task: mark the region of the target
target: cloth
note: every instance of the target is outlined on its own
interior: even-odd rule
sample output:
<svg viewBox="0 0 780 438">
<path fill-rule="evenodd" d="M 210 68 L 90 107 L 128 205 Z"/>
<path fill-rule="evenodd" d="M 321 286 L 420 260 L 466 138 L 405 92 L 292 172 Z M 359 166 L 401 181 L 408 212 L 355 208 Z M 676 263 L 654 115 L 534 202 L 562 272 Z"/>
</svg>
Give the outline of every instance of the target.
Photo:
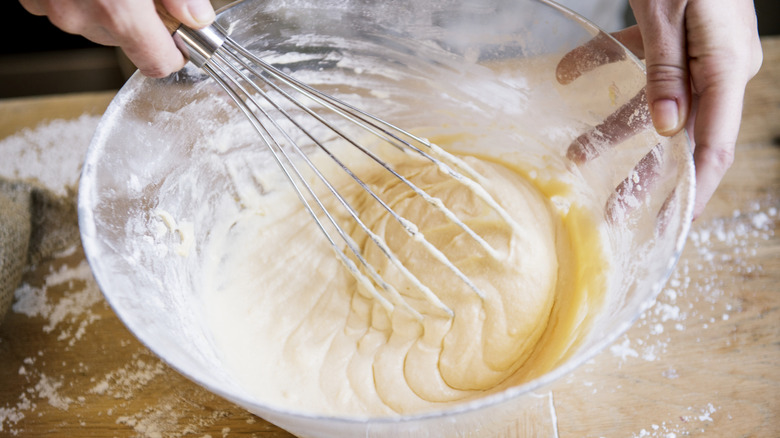
<svg viewBox="0 0 780 438">
<path fill-rule="evenodd" d="M 26 266 L 36 264 L 78 241 L 79 237 L 75 196 L 58 196 L 41 186 L 31 182 L 15 181 L 0 178 L 0 323 L 13 302 L 14 293 L 20 282 Z"/>
</svg>

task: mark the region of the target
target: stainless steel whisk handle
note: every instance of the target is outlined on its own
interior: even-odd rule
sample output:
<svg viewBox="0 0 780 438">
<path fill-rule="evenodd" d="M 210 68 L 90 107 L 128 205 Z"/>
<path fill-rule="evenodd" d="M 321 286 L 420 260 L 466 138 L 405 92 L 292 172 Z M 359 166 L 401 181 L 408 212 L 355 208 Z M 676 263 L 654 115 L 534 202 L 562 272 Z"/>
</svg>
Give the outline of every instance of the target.
<svg viewBox="0 0 780 438">
<path fill-rule="evenodd" d="M 226 34 L 220 26 L 213 24 L 200 29 L 192 29 L 184 25 L 167 11 L 159 0 L 155 0 L 155 6 L 158 14 L 166 27 L 171 33 L 177 46 L 184 56 L 197 66 L 202 67 L 222 45 L 227 38 Z"/>
</svg>

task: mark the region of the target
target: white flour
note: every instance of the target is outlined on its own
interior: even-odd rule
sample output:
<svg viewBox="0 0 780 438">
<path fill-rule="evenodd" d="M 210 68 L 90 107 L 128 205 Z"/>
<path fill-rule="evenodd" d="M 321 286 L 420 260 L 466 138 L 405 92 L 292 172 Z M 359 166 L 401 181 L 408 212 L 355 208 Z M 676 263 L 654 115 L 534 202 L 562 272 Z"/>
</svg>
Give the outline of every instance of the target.
<svg viewBox="0 0 780 438">
<path fill-rule="evenodd" d="M 124 399 L 128 400 L 132 398 L 137 390 L 145 385 L 158 376 L 164 374 L 166 368 L 161 362 L 154 360 L 149 362 L 139 358 L 139 355 L 134 355 L 133 360 L 123 367 L 111 372 L 107 374 L 89 390 L 89 393 L 103 395 L 108 395 L 116 399 Z"/>
<path fill-rule="evenodd" d="M 90 311 L 92 306 L 102 301 L 102 295 L 92 277 L 91 272 L 86 260 L 82 260 L 75 268 L 63 264 L 58 271 L 51 272 L 46 278 L 44 284 L 38 288 L 24 282 L 15 293 L 15 302 L 12 308 L 14 312 L 24 314 L 31 317 L 38 316 L 48 319 L 48 323 L 42 327 L 45 333 L 50 333 L 64 322 L 70 322 L 69 326 L 61 328 L 57 340 L 66 341 L 71 346 L 83 336 L 86 328 L 100 317 Z M 71 291 L 56 302 L 51 301 L 46 291 L 50 288 L 65 286 Z M 75 281 L 84 285 L 80 288 L 74 287 Z"/>
<path fill-rule="evenodd" d="M 728 291 L 735 289 L 723 274 L 724 270 L 744 275 L 759 273 L 764 269 L 754 258 L 762 244 L 774 236 L 775 223 L 780 219 L 778 212 L 780 200 L 771 198 L 760 202 L 754 202 L 741 210 L 735 210 L 730 218 L 718 218 L 694 223 L 682 258 L 654 307 L 646 312 L 631 331 L 610 348 L 611 354 L 619 359 L 619 367 L 630 361 L 667 361 L 670 365 L 661 373 L 664 378 L 672 380 L 681 378 L 668 354 L 675 341 L 675 333 L 690 330 L 713 330 L 732 324 L 731 317 L 741 311 L 738 297 Z M 705 429 L 706 424 L 714 422 L 713 415 L 717 414 L 729 418 L 740 413 L 724 411 L 715 398 L 710 403 L 688 406 L 684 415 L 651 424 L 635 433 L 632 437 L 675 438 L 712 430 Z M 727 347 L 731 345 L 732 340 L 726 338 L 721 341 Z"/>
<path fill-rule="evenodd" d="M 68 120 L 57 119 L 42 123 L 36 127 L 24 129 L 0 141 L 0 175 L 9 179 L 35 179 L 56 194 L 63 196 L 68 195 L 68 188 L 75 191 L 84 156 L 97 125 L 100 120 L 100 116 L 85 114 L 76 119 Z"/>
<path fill-rule="evenodd" d="M 23 359 L 17 373 L 21 388 L 15 401 L 0 406 L 0 435 L 25 436 L 24 421 L 35 421 L 44 404 L 59 410 L 73 412 L 71 418 L 85 426 L 78 409 L 101 396 L 119 401 L 116 406 L 98 415 L 114 416 L 114 411 L 123 413 L 114 421 L 128 426 L 141 436 L 179 436 L 199 431 L 205 426 L 213 423 L 213 418 L 197 419 L 193 424 L 178 424 L 177 417 L 171 411 L 180 400 L 175 396 L 157 406 L 150 404 L 143 412 L 123 414 L 128 411 L 121 403 L 134 397 L 156 378 L 169 371 L 165 365 L 132 339 L 119 339 L 107 349 L 121 350 L 135 346 L 138 350 L 124 366 L 99 376 L 99 372 L 83 362 L 73 364 L 63 361 L 55 368 L 51 363 L 62 356 L 60 351 L 79 351 L 81 341 L 100 330 L 100 323 L 109 323 L 100 317 L 110 312 L 85 260 L 77 254 L 80 248 L 73 247 L 56 255 L 48 264 L 49 270 L 36 276 L 43 280 L 39 283 L 23 282 L 16 291 L 12 312 L 30 318 L 51 341 L 56 348 L 34 352 Z M 55 193 L 64 196 L 76 190 L 83 158 L 100 117 L 85 114 L 75 119 L 47 121 L 33 128 L 23 130 L 0 141 L 0 177 L 36 180 Z M 50 375 L 43 369 L 59 368 L 59 372 Z M 14 339 L 0 339 L 0 343 L 12 343 Z"/>
<path fill-rule="evenodd" d="M 630 339 L 626 335 L 609 350 L 624 362 L 630 357 L 648 361 L 662 360 L 675 331 L 683 331 L 695 328 L 708 329 L 711 325 L 728 322 L 732 314 L 739 311 L 734 296 L 727 296 L 722 273 L 724 269 L 741 274 L 760 272 L 763 268 L 752 259 L 763 242 L 774 236 L 774 222 L 778 220 L 777 200 L 769 200 L 762 203 L 754 202 L 743 211 L 735 210 L 730 218 L 718 218 L 703 222 L 695 222 L 690 233 L 684 255 L 654 306 L 641 317 L 636 326 L 648 331 L 644 337 Z M 692 282 L 691 273 L 696 275 L 697 282 Z"/>
<path fill-rule="evenodd" d="M 25 356 L 2 362 L 17 363 L 13 388 L 18 388 L 16 397 L 8 394 L 9 401 L 0 405 L 0 436 L 27 436 L 37 429 L 27 430 L 25 423 L 39 425 L 38 417 L 51 408 L 67 413 L 67 425 L 89 427 L 88 417 L 108 417 L 113 423 L 127 427 L 132 435 L 147 437 L 203 436 L 202 431 L 232 414 L 218 408 L 230 404 L 193 385 L 169 369 L 128 333 L 96 347 L 108 354 L 115 355 L 130 351 L 129 358 L 124 365 L 112 370 L 99 363 L 68 362 L 65 357 L 79 357 L 94 346 L 104 326 L 121 326 L 103 298 L 79 247 L 72 247 L 58 254 L 41 267 L 29 266 L 27 278 L 35 271 L 36 283 L 24 281 L 15 292 L 15 301 L 8 316 L 29 318 L 30 330 L 38 329 L 50 348 L 28 351 L 9 330 L 0 340 L 0 346 L 14 345 Z M 65 196 L 75 192 L 84 155 L 100 118 L 86 114 L 74 119 L 48 121 L 0 140 L 0 177 L 37 180 L 54 193 Z M 140 410 L 131 402 L 144 397 L 143 391 L 166 375 L 177 379 L 190 391 L 196 390 L 197 399 L 215 408 L 205 413 L 201 406 L 182 405 L 182 396 L 175 392 L 163 398 L 146 400 Z M 248 423 L 255 423 L 255 417 L 236 408 L 231 418 L 245 418 Z M 96 403 L 110 407 L 96 413 L 92 411 Z M 230 428 L 222 428 L 222 437 L 229 434 Z"/>
</svg>

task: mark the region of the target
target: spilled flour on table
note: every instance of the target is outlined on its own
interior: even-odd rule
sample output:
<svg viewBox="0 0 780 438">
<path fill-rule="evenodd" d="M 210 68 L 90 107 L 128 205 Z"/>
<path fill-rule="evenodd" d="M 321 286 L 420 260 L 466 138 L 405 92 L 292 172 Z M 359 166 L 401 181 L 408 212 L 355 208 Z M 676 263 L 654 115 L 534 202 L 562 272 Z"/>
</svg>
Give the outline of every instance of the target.
<svg viewBox="0 0 780 438">
<path fill-rule="evenodd" d="M 632 438 L 681 438 L 691 434 L 691 426 L 696 424 L 697 420 L 700 423 L 709 422 L 713 422 L 711 415 L 718 410 L 709 402 L 706 406 L 700 407 L 687 407 L 688 414 L 679 417 L 679 422 L 669 422 L 665 421 L 658 423 L 654 423 L 647 427 L 632 435 Z M 699 426 L 698 432 L 705 432 Z"/>
<path fill-rule="evenodd" d="M 35 180 L 58 196 L 68 196 L 75 192 L 84 156 L 94 132 L 100 120 L 100 116 L 85 114 L 77 118 L 69 120 L 57 119 L 44 122 L 33 128 L 26 128 L 0 141 L 0 176 L 9 179 Z M 83 337 L 89 326 L 100 318 L 90 310 L 96 304 L 102 301 L 102 296 L 93 279 L 88 265 L 84 260 L 76 266 L 69 266 L 65 263 L 52 262 L 50 266 L 60 266 L 57 270 L 46 274 L 44 283 L 39 285 L 24 283 L 15 291 L 15 301 L 11 311 L 33 318 L 42 318 L 46 321 L 42 328 L 45 333 L 55 335 L 58 342 L 64 342 L 70 348 Z M 17 435 L 21 431 L 14 429 L 14 425 L 36 410 L 37 402 L 45 402 L 58 409 L 66 410 L 75 400 L 60 393 L 66 383 L 63 376 L 48 376 L 38 371 L 34 365 L 43 360 L 44 352 L 40 350 L 37 355 L 24 358 L 24 364 L 19 369 L 19 376 L 32 386 L 21 393 L 15 405 L 0 406 L 0 431 Z M 77 248 L 73 247 L 54 256 L 55 260 L 64 259 L 73 254 Z M 64 296 L 53 298 L 64 291 Z"/>
<path fill-rule="evenodd" d="M 199 436 L 205 438 L 214 436 L 201 432 L 206 428 L 210 427 L 222 418 L 228 418 L 231 414 L 227 411 L 214 410 L 210 415 L 206 415 L 199 418 L 193 418 L 190 412 L 185 412 L 179 407 L 181 400 L 176 396 L 164 396 L 155 405 L 150 406 L 135 414 L 118 416 L 115 423 L 129 427 L 140 436 L 150 438 L 179 437 L 191 435 Z M 230 436 L 230 427 L 223 427 L 219 436 L 226 437 Z M 255 422 L 247 420 L 247 425 Z"/>
<path fill-rule="evenodd" d="M 48 321 L 43 327 L 43 332 L 50 333 L 59 327 L 57 341 L 67 341 L 68 346 L 73 346 L 84 334 L 88 326 L 101 317 L 90 310 L 92 306 L 103 301 L 103 297 L 92 276 L 89 266 L 85 260 L 81 260 L 77 266 L 73 267 L 62 265 L 58 271 L 52 272 L 46 276 L 44 284 L 38 288 L 24 282 L 15 293 L 15 301 L 12 308 L 14 312 L 24 314 L 30 317 L 43 317 Z M 48 289 L 67 288 L 67 292 L 56 302 L 49 298 Z"/>
<path fill-rule="evenodd" d="M 91 325 L 100 319 L 96 305 L 103 305 L 104 301 L 86 261 L 82 260 L 73 267 L 61 260 L 72 256 L 75 247 L 55 256 L 54 260 L 49 264 L 50 270 L 45 276 L 42 284 L 36 286 L 24 281 L 15 292 L 15 301 L 12 307 L 13 312 L 39 321 L 41 331 L 47 336 L 53 338 L 52 343 L 57 345 L 58 350 L 69 351 L 83 338 Z M 0 406 L 0 432 L 7 432 L 13 435 L 24 435 L 23 430 L 14 427 L 23 419 L 34 414 L 40 403 L 45 403 L 59 410 L 68 411 L 72 404 L 82 402 L 84 397 L 73 395 L 72 384 L 67 374 L 49 375 L 41 370 L 42 365 L 46 363 L 48 351 L 41 350 L 23 359 L 17 373 L 20 381 L 27 385 L 19 395 L 15 405 Z M 74 375 L 85 371 L 85 365 L 81 364 L 71 371 Z"/>
<path fill-rule="evenodd" d="M 33 128 L 26 128 L 0 141 L 0 152 L 3 158 L 0 162 L 0 175 L 10 179 L 35 179 L 57 195 L 66 196 L 69 188 L 74 190 L 77 184 L 83 160 L 92 137 L 101 117 L 94 115 L 84 114 L 78 118 L 69 120 L 57 119 L 42 123 Z"/>
<path fill-rule="evenodd" d="M 156 377 L 164 373 L 166 368 L 161 362 L 155 361 L 149 362 L 141 359 L 137 353 L 130 362 L 125 366 L 109 373 L 89 390 L 89 393 L 104 395 L 108 395 L 114 398 L 131 399 L 137 390 L 144 386 Z"/>
<path fill-rule="evenodd" d="M 738 310 L 724 291 L 724 272 L 745 275 L 755 274 L 764 269 L 753 259 L 762 243 L 774 236 L 775 221 L 780 220 L 778 209 L 780 201 L 768 201 L 764 203 L 753 203 L 745 210 L 735 210 L 730 218 L 713 219 L 703 223 L 696 222 L 692 227 L 686 245 L 686 256 L 680 259 L 677 267 L 659 296 L 654 306 L 642 315 L 636 326 L 645 329 L 646 335 L 630 339 L 626 334 L 610 347 L 611 354 L 620 358 L 621 364 L 630 359 L 649 361 L 659 360 L 667 350 L 673 333 L 695 328 L 707 329 L 712 325 L 730 320 L 732 314 Z M 668 372 L 669 378 L 675 378 L 675 371 L 671 368 Z M 697 282 L 692 282 L 691 273 L 696 273 Z"/>
<path fill-rule="evenodd" d="M 775 224 L 780 220 L 780 199 L 768 199 L 761 202 L 755 202 L 740 210 L 734 210 L 731 217 L 694 222 L 688 238 L 685 253 L 654 306 L 645 312 L 632 330 L 632 337 L 625 335 L 609 348 L 620 366 L 630 361 L 664 361 L 676 332 L 691 330 L 715 330 L 717 326 L 728 325 L 733 315 L 740 311 L 736 297 L 728 295 L 726 282 L 730 276 L 724 274 L 751 276 L 760 273 L 764 267 L 757 263 L 755 257 L 763 243 L 774 237 Z M 670 420 L 652 423 L 631 436 L 635 438 L 679 438 L 694 433 L 705 433 L 707 424 L 714 422 L 713 415 L 719 414 L 731 418 L 714 399 L 710 403 L 685 407 L 685 414 Z M 678 371 L 672 364 L 660 373 L 666 379 L 672 380 L 680 378 Z M 722 339 L 726 347 L 731 345 L 732 340 Z"/>
<path fill-rule="evenodd" d="M 24 328 L 24 335 L 12 329 L 1 331 L 0 349 L 13 354 L 0 354 L 0 365 L 8 378 L 0 384 L 9 394 L 0 405 L 0 436 L 29 436 L 49 427 L 64 428 L 110 428 L 123 436 L 156 437 L 205 436 L 203 431 L 216 427 L 226 437 L 231 429 L 215 426 L 222 418 L 245 419 L 247 423 L 255 423 L 256 417 L 195 385 L 170 369 L 126 331 L 103 297 L 79 246 L 74 246 L 35 266 L 28 267 L 23 283 L 15 290 L 15 301 L 8 316 Z M 37 181 L 56 194 L 70 197 L 77 187 L 83 159 L 100 117 L 83 115 L 75 119 L 48 121 L 0 140 L 0 176 L 10 179 L 28 179 Z M 26 336 L 34 336 L 47 346 L 39 350 L 24 341 Z M 52 411 L 63 413 L 47 425 L 40 419 L 46 412 L 49 418 Z M 103 355 L 112 357 L 108 362 L 99 359 Z M 108 333 L 120 333 L 117 337 L 104 337 Z"/>
<path fill-rule="evenodd" d="M 690 348 L 703 350 L 737 348 L 739 341 L 729 335 L 735 331 L 744 308 L 734 284 L 740 278 L 760 277 L 764 269 L 758 256 L 776 241 L 775 230 L 780 218 L 780 199 L 777 194 L 770 194 L 763 199 L 740 207 L 727 217 L 697 220 L 693 224 L 681 259 L 653 306 L 647 310 L 627 333 L 620 337 L 599 357 L 590 360 L 579 370 L 566 378 L 565 383 L 577 388 L 576 395 L 587 398 L 589 394 L 630 392 L 633 384 L 643 387 L 669 388 L 669 394 L 658 388 L 661 406 L 653 417 L 637 419 L 639 426 L 629 437 L 634 438 L 682 438 L 688 436 L 723 436 L 713 429 L 728 425 L 731 419 L 744 414 L 738 404 L 725 405 L 719 402 L 718 389 L 707 386 L 689 398 L 684 394 L 673 392 L 690 385 L 686 379 L 703 379 L 696 375 L 698 368 L 707 365 L 685 362 L 688 346 L 681 343 L 680 337 L 685 336 L 685 343 L 695 342 Z M 646 369 L 651 363 L 658 371 L 658 378 L 646 377 L 635 379 L 631 374 L 631 369 Z M 607 405 L 607 409 L 613 409 L 621 415 L 634 411 L 629 407 Z M 696 336 L 704 331 L 724 333 L 724 336 Z M 619 377 L 609 380 L 609 385 L 601 384 L 604 374 Z M 604 371 L 603 366 L 626 371 Z M 623 435 L 594 435 L 604 438 L 611 438 Z M 613 384 L 626 381 L 627 385 Z M 683 362 L 677 365 L 676 361 L 682 358 Z"/>
<path fill-rule="evenodd" d="M 177 430 L 181 413 L 176 410 L 173 403 L 167 402 L 161 402 L 156 407 L 148 408 L 141 412 L 133 415 L 125 416 L 119 416 L 116 421 L 117 424 L 122 424 L 130 427 L 136 432 L 145 437 L 157 438 L 158 437 L 170 436 L 170 430 Z"/>
</svg>

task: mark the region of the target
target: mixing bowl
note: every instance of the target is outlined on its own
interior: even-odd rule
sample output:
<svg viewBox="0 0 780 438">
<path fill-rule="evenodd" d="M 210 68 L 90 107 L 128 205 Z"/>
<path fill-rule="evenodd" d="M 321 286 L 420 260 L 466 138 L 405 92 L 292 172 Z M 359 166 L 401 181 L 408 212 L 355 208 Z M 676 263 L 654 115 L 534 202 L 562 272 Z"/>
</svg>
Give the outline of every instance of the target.
<svg viewBox="0 0 780 438">
<path fill-rule="evenodd" d="M 536 169 L 550 169 L 578 181 L 606 230 L 606 242 L 613 261 L 607 270 L 602 303 L 592 310 L 590 329 L 563 362 L 544 375 L 485 397 L 429 412 L 391 417 L 329 416 L 269 404 L 246 391 L 227 370 L 205 320 L 202 302 L 204 247 L 221 212 L 236 207 L 235 179 L 252 177 L 245 168 L 270 162 L 251 128 L 216 85 L 192 65 L 164 80 L 151 80 L 136 73 L 118 93 L 98 127 L 84 164 L 79 195 L 79 218 L 84 248 L 98 284 L 118 316 L 147 347 L 184 375 L 213 392 L 300 436 L 335 437 L 362 436 L 487 436 L 504 432 L 518 422 L 533 435 L 555 434 L 540 406 L 536 394 L 612 343 L 652 304 L 679 257 L 691 219 L 694 177 L 691 154 L 685 133 L 666 139 L 653 132 L 641 94 L 646 79 L 641 62 L 583 18 L 551 2 L 535 0 L 399 0 L 379 2 L 359 0 L 247 0 L 224 8 L 216 18 L 236 40 L 297 78 L 404 127 L 411 127 L 432 138 L 467 129 L 476 140 L 454 144 L 458 153 L 481 153 L 488 144 L 493 153 Z"/>
</svg>

